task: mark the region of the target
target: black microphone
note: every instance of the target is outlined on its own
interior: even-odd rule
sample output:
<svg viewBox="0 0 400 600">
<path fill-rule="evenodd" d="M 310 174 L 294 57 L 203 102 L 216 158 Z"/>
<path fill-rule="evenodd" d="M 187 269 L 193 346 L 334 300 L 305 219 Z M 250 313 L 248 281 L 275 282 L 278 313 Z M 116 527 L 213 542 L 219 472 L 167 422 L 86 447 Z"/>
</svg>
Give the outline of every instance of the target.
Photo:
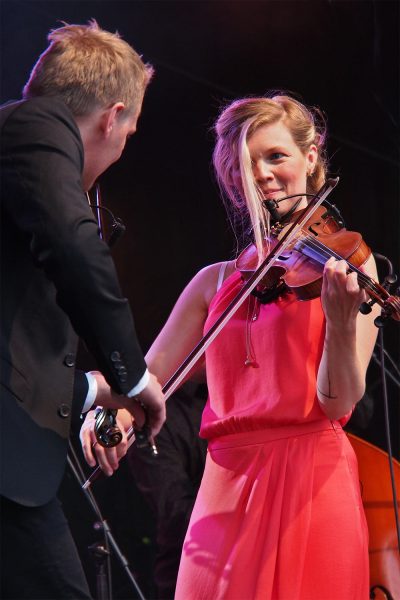
<svg viewBox="0 0 400 600">
<path fill-rule="evenodd" d="M 269 212 L 274 223 L 275 222 L 279 221 L 280 216 L 277 210 L 279 201 L 273 200 L 266 200 L 262 202 L 265 207 Z"/>
<path fill-rule="evenodd" d="M 263 203 L 264 207 L 270 212 L 272 219 L 275 223 L 281 221 L 286 220 L 293 214 L 300 202 L 303 196 L 311 198 L 315 198 L 316 194 L 304 193 L 296 194 L 289 195 L 276 199 L 264 200 Z M 277 211 L 279 203 L 287 199 L 295 198 L 299 198 L 298 202 L 284 215 L 279 215 L 278 211 Z M 344 227 L 344 221 L 337 207 L 326 200 L 324 200 L 324 204 L 328 205 L 328 212 L 323 217 L 324 219 L 327 214 L 331 214 L 337 221 L 340 226 Z M 334 187 L 337 186 L 338 178 L 328 179 L 326 183 L 328 183 Z M 321 190 L 318 191 L 317 194 L 319 194 Z"/>
<path fill-rule="evenodd" d="M 116 217 L 115 217 L 113 222 L 112 225 L 112 230 L 108 240 L 108 246 L 111 248 L 124 234 L 126 230 L 126 227 L 120 218 Z"/>
<path fill-rule="evenodd" d="M 112 221 L 111 228 L 111 232 L 107 244 L 110 248 L 122 237 L 126 230 L 126 227 L 121 218 L 115 217 L 111 210 L 104 206 L 102 206 L 96 203 L 89 203 L 89 207 L 99 210 L 105 211 L 110 217 Z M 102 225 L 99 223 L 100 229 Z"/>
<path fill-rule="evenodd" d="M 273 222 L 278 222 L 282 217 L 278 212 L 278 207 L 279 203 L 287 199 L 306 196 L 309 197 L 314 197 L 314 194 L 303 193 L 297 194 L 288 195 L 278 199 L 265 200 L 262 202 L 265 208 L 269 211 L 272 218 Z M 300 202 L 301 197 L 299 200 L 292 208 L 285 217 L 287 217 L 292 214 L 297 207 Z"/>
</svg>

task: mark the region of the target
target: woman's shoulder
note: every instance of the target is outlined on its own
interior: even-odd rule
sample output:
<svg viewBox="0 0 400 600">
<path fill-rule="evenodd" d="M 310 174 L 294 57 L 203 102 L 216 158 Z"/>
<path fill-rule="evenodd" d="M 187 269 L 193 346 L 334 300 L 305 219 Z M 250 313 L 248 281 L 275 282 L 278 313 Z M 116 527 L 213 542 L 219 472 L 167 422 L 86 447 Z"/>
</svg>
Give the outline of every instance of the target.
<svg viewBox="0 0 400 600">
<path fill-rule="evenodd" d="M 209 278 L 216 281 L 221 280 L 222 282 L 232 274 L 236 270 L 234 259 L 229 261 L 223 261 L 211 264 L 201 269 L 197 274 L 205 278 Z"/>
<path fill-rule="evenodd" d="M 235 272 L 235 261 L 223 261 L 221 262 L 213 263 L 201 269 L 192 280 L 191 285 L 195 286 L 197 291 L 202 293 L 206 303 L 208 305 L 226 279 Z"/>
</svg>

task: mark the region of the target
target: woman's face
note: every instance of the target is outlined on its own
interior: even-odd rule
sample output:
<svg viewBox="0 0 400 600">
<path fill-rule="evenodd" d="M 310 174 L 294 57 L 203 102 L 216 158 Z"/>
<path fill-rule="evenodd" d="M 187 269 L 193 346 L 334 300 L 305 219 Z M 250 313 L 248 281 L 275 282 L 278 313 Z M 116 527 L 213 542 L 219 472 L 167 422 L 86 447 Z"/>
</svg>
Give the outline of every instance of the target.
<svg viewBox="0 0 400 600">
<path fill-rule="evenodd" d="M 279 121 L 273 124 L 261 126 L 252 134 L 247 143 L 252 163 L 252 168 L 255 181 L 262 192 L 266 200 L 277 200 L 282 197 L 294 194 L 301 194 L 306 192 L 306 186 L 307 174 L 314 171 L 317 159 L 317 149 L 315 145 L 311 145 L 305 155 L 295 143 L 289 130 L 283 122 Z M 279 204 L 278 213 L 285 214 L 299 198 L 293 198 L 284 201 Z M 303 208 L 308 205 L 304 196 L 297 208 Z"/>
</svg>

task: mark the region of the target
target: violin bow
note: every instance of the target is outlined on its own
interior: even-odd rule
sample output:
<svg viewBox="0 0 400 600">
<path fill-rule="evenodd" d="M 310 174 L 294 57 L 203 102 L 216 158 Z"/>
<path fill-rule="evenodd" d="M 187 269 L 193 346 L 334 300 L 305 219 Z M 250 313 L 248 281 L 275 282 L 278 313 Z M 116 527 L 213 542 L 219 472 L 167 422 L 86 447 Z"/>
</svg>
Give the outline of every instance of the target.
<svg viewBox="0 0 400 600">
<path fill-rule="evenodd" d="M 196 363 L 205 352 L 208 347 L 262 279 L 275 263 L 281 253 L 285 251 L 298 233 L 316 210 L 336 186 L 339 181 L 339 177 L 328 179 L 310 202 L 307 207 L 292 224 L 276 245 L 246 282 L 224 311 L 165 384 L 162 389 L 166 400 L 173 394 Z M 97 467 L 83 485 L 82 489 L 87 489 L 97 478 L 101 473 L 101 468 Z M 132 425 L 127 432 L 128 449 L 135 440 L 135 435 L 142 433 L 144 428 L 138 432 Z M 150 442 L 153 452 L 156 453 L 154 445 Z"/>
</svg>

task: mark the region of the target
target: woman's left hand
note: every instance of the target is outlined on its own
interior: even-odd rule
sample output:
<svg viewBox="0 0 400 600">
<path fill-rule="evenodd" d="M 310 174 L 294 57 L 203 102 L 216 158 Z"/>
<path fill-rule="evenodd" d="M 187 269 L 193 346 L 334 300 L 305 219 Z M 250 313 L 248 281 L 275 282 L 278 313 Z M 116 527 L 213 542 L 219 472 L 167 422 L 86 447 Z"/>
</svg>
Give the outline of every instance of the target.
<svg viewBox="0 0 400 600">
<path fill-rule="evenodd" d="M 360 287 L 357 280 L 357 273 L 348 273 L 347 261 L 330 258 L 327 262 L 324 270 L 321 300 L 326 322 L 323 351 L 317 377 L 317 393 L 321 408 L 329 419 L 337 419 L 346 415 L 365 393 L 365 376 L 377 335 L 377 329 L 374 325 L 374 319 L 380 312 L 380 305 L 374 305 L 370 314 L 361 314 L 359 310 L 361 303 L 368 299 L 367 295 Z M 373 256 L 370 256 L 363 267 L 358 269 L 377 280 L 376 268 Z"/>
<path fill-rule="evenodd" d="M 361 303 L 367 299 L 366 293 L 359 286 L 356 272 L 347 273 L 348 266 L 345 260 L 336 261 L 332 256 L 326 263 L 324 268 L 322 289 L 321 296 L 322 305 L 327 322 L 334 326 L 336 325 L 342 328 L 348 326 L 355 326 L 355 322 Z"/>
</svg>

